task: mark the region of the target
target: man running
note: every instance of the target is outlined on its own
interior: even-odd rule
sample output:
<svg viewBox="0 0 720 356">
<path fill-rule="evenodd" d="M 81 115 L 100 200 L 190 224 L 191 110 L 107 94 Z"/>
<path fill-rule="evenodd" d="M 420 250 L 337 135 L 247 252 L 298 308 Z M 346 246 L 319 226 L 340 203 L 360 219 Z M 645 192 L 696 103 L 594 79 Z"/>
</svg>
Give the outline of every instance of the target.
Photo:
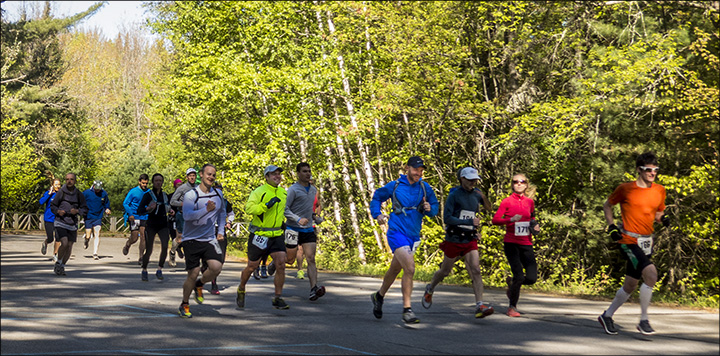
<svg viewBox="0 0 720 356">
<path fill-rule="evenodd" d="M 57 256 L 58 250 L 61 244 L 60 240 L 56 238 L 54 223 L 56 217 L 53 213 L 50 204 L 63 184 L 60 179 L 54 177 L 53 182 L 49 190 L 45 191 L 39 201 L 40 204 L 45 204 L 45 209 L 43 218 L 46 235 L 46 239 L 42 241 L 41 252 L 44 256 L 47 251 L 47 245 L 54 242 L 53 255 L 53 262 L 57 262 Z"/>
<path fill-rule="evenodd" d="M 189 191 L 193 190 L 198 184 L 196 184 L 197 172 L 194 168 L 191 167 L 186 170 L 186 176 L 187 182 L 177 187 L 171 199 L 170 204 L 175 216 L 175 224 L 177 237 L 173 240 L 170 252 L 170 262 L 171 266 L 174 264 L 176 251 L 179 258 L 183 258 L 182 250 L 179 249 L 184 227 L 183 208 L 183 203 L 184 195 Z"/>
<path fill-rule="evenodd" d="M 155 275 L 158 280 L 164 280 L 162 272 L 167 255 L 169 239 L 169 230 L 167 218 L 167 213 L 169 210 L 169 198 L 162 189 L 164 181 L 164 176 L 159 173 L 155 173 L 152 177 L 152 188 L 145 193 L 138 206 L 138 214 L 147 214 L 146 227 L 146 245 L 145 252 L 143 256 L 141 276 L 141 281 L 148 281 L 148 276 L 147 267 L 153 251 L 155 237 L 157 234 L 160 240 L 161 250 L 159 255 L 158 266 Z"/>
<path fill-rule="evenodd" d="M 422 159 L 417 156 L 409 157 L 405 168 L 406 174 L 378 189 L 374 192 L 370 206 L 372 216 L 381 224 L 388 222 L 387 241 L 394 255 L 389 268 L 384 277 L 380 290 L 371 295 L 374 316 L 378 319 L 382 318 L 382 307 L 386 293 L 394 282 L 398 274 L 403 271 L 401 286 L 403 301 L 403 309 L 402 320 L 406 323 L 419 323 L 420 321 L 411 309 L 411 296 L 415 269 L 414 254 L 420 242 L 420 233 L 423 216 L 433 217 L 438 214 L 439 204 L 435 194 L 429 184 L 421 180 L 426 167 Z M 392 199 L 392 213 L 389 217 L 381 213 L 381 204 L 388 199 Z"/>
<path fill-rule="evenodd" d="M 183 199 L 182 211 L 185 223 L 182 238 L 186 268 L 188 275 L 183 287 L 183 296 L 179 311 L 180 317 L 192 318 L 189 308 L 189 295 L 195 290 L 195 301 L 199 304 L 203 304 L 203 285 L 212 280 L 221 272 L 223 255 L 219 242 L 224 239 L 226 215 L 222 192 L 212 187 L 216 177 L 216 167 L 211 164 L 205 164 L 200 171 L 201 184 L 186 193 Z M 199 278 L 201 263 L 206 263 L 208 268 Z"/>
<path fill-rule="evenodd" d="M 168 218 L 168 223 L 169 235 L 173 245 L 176 249 L 178 244 L 175 240 L 177 236 L 177 232 L 175 226 L 176 223 L 175 218 L 175 212 L 169 205 Z M 171 249 L 170 254 L 170 258 L 169 263 L 171 267 L 176 267 L 175 254 L 175 250 Z M 183 183 L 181 179 L 176 179 L 173 184 L 174 191 Z M 174 193 L 167 193 L 169 199 L 172 200 Z"/>
<path fill-rule="evenodd" d="M 247 267 L 243 269 L 240 283 L 237 290 L 236 304 L 240 309 L 245 307 L 246 285 L 253 271 L 258 268 L 262 257 L 269 254 L 275 264 L 276 272 L 274 278 L 275 293 L 271 305 L 277 309 L 286 309 L 290 308 L 281 297 L 285 278 L 286 249 L 283 234 L 283 227 L 285 207 L 287 196 L 285 189 L 279 186 L 282 179 L 282 169 L 274 165 L 269 165 L 264 169 L 265 184 L 253 190 L 246 203 L 245 209 L 247 214 L 253 217 L 250 226 L 250 236 L 248 240 L 248 260 Z"/>
<path fill-rule="evenodd" d="M 434 289 L 452 270 L 455 263 L 459 258 L 464 257 L 466 267 L 472 279 L 476 302 L 475 309 L 475 317 L 480 319 L 494 313 L 494 307 L 482 303 L 484 288 L 479 263 L 478 242 L 480 220 L 477 215 L 481 204 L 486 210 L 490 210 L 490 203 L 481 191 L 476 187 L 479 180 L 478 171 L 472 167 L 465 167 L 460 172 L 460 188 L 452 191 L 447 198 L 443 213 L 443 217 L 446 227 L 445 241 L 438 246 L 444 253 L 444 258 L 438 270 L 434 273 L 430 284 L 426 284 L 426 289 L 422 299 L 422 304 L 426 309 L 431 306 Z"/>
<path fill-rule="evenodd" d="M 315 199 L 317 195 L 317 188 L 310 183 L 312 176 L 311 169 L 308 163 L 302 162 L 296 165 L 297 181 L 287 189 L 287 200 L 284 214 L 286 218 L 285 242 L 287 250 L 287 263 L 291 265 L 295 262 L 298 251 L 298 247 L 302 247 L 308 266 L 307 273 L 310 284 L 309 300 L 314 301 L 323 296 L 326 291 L 324 286 L 317 287 L 317 270 L 315 258 L 317 243 L 317 236 L 314 227 L 315 223 L 321 223 L 322 219 L 314 211 Z M 298 277 L 302 271 L 299 264 L 298 269 Z"/>
<path fill-rule="evenodd" d="M 77 176 L 73 173 L 68 173 L 65 177 L 66 183 L 60 189 L 51 203 L 51 209 L 56 217 L 54 224 L 57 238 L 60 239 L 61 245 L 58 251 L 58 260 L 55 264 L 54 269 L 55 274 L 60 275 L 66 275 L 65 270 L 65 266 L 71 256 L 73 246 L 77 239 L 78 220 L 80 216 L 87 214 L 87 206 L 83 194 L 75 186 Z"/>
<path fill-rule="evenodd" d="M 101 228 L 103 214 L 111 214 L 108 194 L 103 188 L 103 183 L 100 181 L 94 181 L 92 187 L 83 192 L 88 208 L 87 216 L 85 219 L 85 228 L 84 249 L 87 249 L 89 244 L 90 239 L 94 236 L 93 258 L 98 261 L 98 251 L 100 239 L 99 235 Z"/>
<path fill-rule="evenodd" d="M 653 183 L 658 174 L 659 167 L 657 157 L 652 153 L 646 152 L 637 157 L 636 162 L 637 179 L 633 182 L 624 183 L 618 186 L 603 205 L 603 209 L 608 226 L 607 231 L 610 237 L 619 244 L 623 257 L 627 260 L 625 281 L 608 308 L 597 318 L 607 334 L 613 335 L 617 334 L 612 317 L 617 309 L 629 298 L 638 285 L 640 278 L 644 279 L 640 289 L 640 299 L 641 312 L 640 321 L 636 328 L 643 334 L 652 334 L 656 331 L 649 325 L 648 312 L 654 286 L 657 280 L 657 271 L 655 265 L 649 260 L 652 254 L 654 231 L 653 222 L 662 223 L 664 227 L 669 227 L 670 221 L 668 216 L 664 214 L 666 193 L 664 186 Z M 620 203 L 622 223 L 615 225 L 612 206 Z"/>
<path fill-rule="evenodd" d="M 145 231 L 147 214 L 143 215 L 136 214 L 140 202 L 143 196 L 148 189 L 149 176 L 144 173 L 139 176 L 138 185 L 131 189 L 127 194 L 123 202 L 125 223 L 130 227 L 131 234 L 124 246 L 122 251 L 123 255 L 128 255 L 130 246 L 140 240 L 139 247 L 139 255 L 138 264 L 141 266 L 145 248 Z"/>
</svg>

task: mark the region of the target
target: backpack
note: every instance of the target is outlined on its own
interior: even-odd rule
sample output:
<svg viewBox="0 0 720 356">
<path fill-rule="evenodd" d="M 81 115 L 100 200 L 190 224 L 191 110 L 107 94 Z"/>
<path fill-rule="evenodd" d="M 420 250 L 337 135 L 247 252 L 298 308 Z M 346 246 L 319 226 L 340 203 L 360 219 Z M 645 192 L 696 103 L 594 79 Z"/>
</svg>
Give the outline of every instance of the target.
<svg viewBox="0 0 720 356">
<path fill-rule="evenodd" d="M 197 202 L 198 202 L 200 198 L 206 198 L 208 199 L 217 196 L 221 196 L 220 194 L 215 187 L 212 187 L 212 189 L 215 194 L 213 195 L 211 195 L 200 197 L 196 187 L 193 187 L 193 191 L 195 192 L 196 196 L 194 203 L 197 207 Z M 221 205 L 222 203 L 224 206 L 224 199 L 221 199 L 222 201 Z"/>
<path fill-rule="evenodd" d="M 399 178 L 395 183 L 392 193 L 392 200 L 391 198 L 393 213 L 398 214 L 403 213 L 401 214 L 407 215 L 406 210 L 413 210 L 413 209 L 421 211 L 418 209 L 420 205 L 411 207 L 403 207 L 396 195 L 396 191 L 400 183 Z M 420 181 L 421 186 L 423 193 L 423 199 L 426 199 L 427 194 L 425 185 L 424 181 Z M 422 198 L 421 201 L 422 203 Z"/>
<path fill-rule="evenodd" d="M 169 206 L 169 201 L 167 195 L 164 191 L 162 191 L 163 197 L 162 205 L 163 204 L 166 206 L 165 211 L 166 216 L 167 214 L 167 210 L 168 210 L 167 206 Z M 148 191 L 150 194 L 150 195 L 154 202 L 158 203 L 158 200 L 152 189 L 148 189 Z M 157 211 L 159 210 L 159 205 L 158 205 L 155 210 L 157 215 Z"/>
</svg>

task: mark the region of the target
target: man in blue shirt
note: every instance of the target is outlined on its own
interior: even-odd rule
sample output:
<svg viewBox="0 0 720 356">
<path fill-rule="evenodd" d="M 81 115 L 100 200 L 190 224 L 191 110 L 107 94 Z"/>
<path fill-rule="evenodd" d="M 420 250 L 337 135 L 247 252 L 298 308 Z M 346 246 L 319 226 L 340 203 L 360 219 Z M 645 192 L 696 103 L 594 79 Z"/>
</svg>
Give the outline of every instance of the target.
<svg viewBox="0 0 720 356">
<path fill-rule="evenodd" d="M 142 265 L 142 260 L 145 248 L 145 230 L 147 215 L 138 215 L 137 210 L 142 197 L 148 189 L 148 185 L 149 179 L 148 175 L 143 173 L 139 177 L 138 186 L 131 189 L 126 196 L 123 203 L 125 223 L 130 227 L 131 235 L 125 244 L 122 251 L 123 255 L 128 255 L 130 246 L 140 239 L 139 248 L 139 254 L 138 265 Z"/>
<path fill-rule="evenodd" d="M 88 208 L 88 212 L 85 218 L 85 228 L 84 249 L 88 249 L 89 241 L 93 235 L 95 238 L 94 243 L 93 256 L 94 260 L 98 260 L 99 235 L 102 221 L 103 214 L 110 214 L 108 193 L 102 189 L 103 185 L 102 181 L 94 181 L 93 186 L 83 192 Z"/>
<path fill-rule="evenodd" d="M 371 295 L 374 316 L 378 319 L 382 318 L 382 312 L 383 298 L 400 272 L 404 271 L 401 284 L 401 289 L 403 297 L 403 321 L 407 323 L 419 323 L 419 319 L 415 315 L 411 308 L 411 297 L 415 267 L 414 262 L 414 254 L 420 242 L 420 232 L 424 215 L 431 217 L 438 215 L 439 203 L 430 185 L 422 180 L 422 176 L 426 167 L 422 159 L 416 155 L 408 160 L 406 167 L 406 175 L 401 175 L 399 179 L 390 182 L 374 192 L 370 207 L 372 216 L 381 224 L 388 222 L 387 238 L 389 245 L 393 252 L 393 258 L 390 266 L 384 277 L 380 290 Z M 392 213 L 389 217 L 381 213 L 381 204 L 388 199 L 392 199 Z"/>
</svg>

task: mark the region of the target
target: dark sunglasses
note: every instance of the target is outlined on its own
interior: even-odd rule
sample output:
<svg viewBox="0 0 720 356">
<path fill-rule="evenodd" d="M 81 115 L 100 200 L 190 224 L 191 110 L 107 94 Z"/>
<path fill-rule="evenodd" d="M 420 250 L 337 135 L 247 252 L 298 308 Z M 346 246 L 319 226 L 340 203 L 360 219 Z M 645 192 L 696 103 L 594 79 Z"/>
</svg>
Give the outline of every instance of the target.
<svg viewBox="0 0 720 356">
<path fill-rule="evenodd" d="M 639 169 L 644 172 L 647 173 L 660 171 L 658 170 L 661 168 L 657 167 L 652 167 L 640 166 Z"/>
<path fill-rule="evenodd" d="M 527 181 L 522 179 L 520 180 L 513 180 L 512 183 L 515 184 L 523 184 L 527 183 Z"/>
</svg>

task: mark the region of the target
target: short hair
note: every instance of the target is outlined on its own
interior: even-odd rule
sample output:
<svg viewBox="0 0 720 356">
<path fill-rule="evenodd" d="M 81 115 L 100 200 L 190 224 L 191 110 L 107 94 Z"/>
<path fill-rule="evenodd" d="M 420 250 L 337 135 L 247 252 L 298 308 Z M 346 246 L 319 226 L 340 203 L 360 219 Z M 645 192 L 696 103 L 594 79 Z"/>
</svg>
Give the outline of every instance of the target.
<svg viewBox="0 0 720 356">
<path fill-rule="evenodd" d="M 217 170 L 217 169 L 213 164 L 207 163 L 203 165 L 200 171 L 203 173 L 205 173 L 205 168 L 207 167 L 211 167 Z"/>
<path fill-rule="evenodd" d="M 144 173 L 140 175 L 138 181 L 147 180 L 149 180 L 149 176 L 146 174 Z"/>
<path fill-rule="evenodd" d="M 655 154 L 651 152 L 645 152 L 638 156 L 636 160 L 636 167 L 638 167 L 648 165 L 652 165 L 659 166 L 658 161 L 658 160 Z"/>
<path fill-rule="evenodd" d="M 152 181 L 154 181 L 155 177 L 160 176 L 164 181 L 164 176 L 160 173 L 155 173 L 152 177 Z"/>
<path fill-rule="evenodd" d="M 296 172 L 299 172 L 303 167 L 307 167 L 310 168 L 310 165 L 306 162 L 302 162 L 298 164 L 297 164 L 296 168 Z"/>
</svg>

